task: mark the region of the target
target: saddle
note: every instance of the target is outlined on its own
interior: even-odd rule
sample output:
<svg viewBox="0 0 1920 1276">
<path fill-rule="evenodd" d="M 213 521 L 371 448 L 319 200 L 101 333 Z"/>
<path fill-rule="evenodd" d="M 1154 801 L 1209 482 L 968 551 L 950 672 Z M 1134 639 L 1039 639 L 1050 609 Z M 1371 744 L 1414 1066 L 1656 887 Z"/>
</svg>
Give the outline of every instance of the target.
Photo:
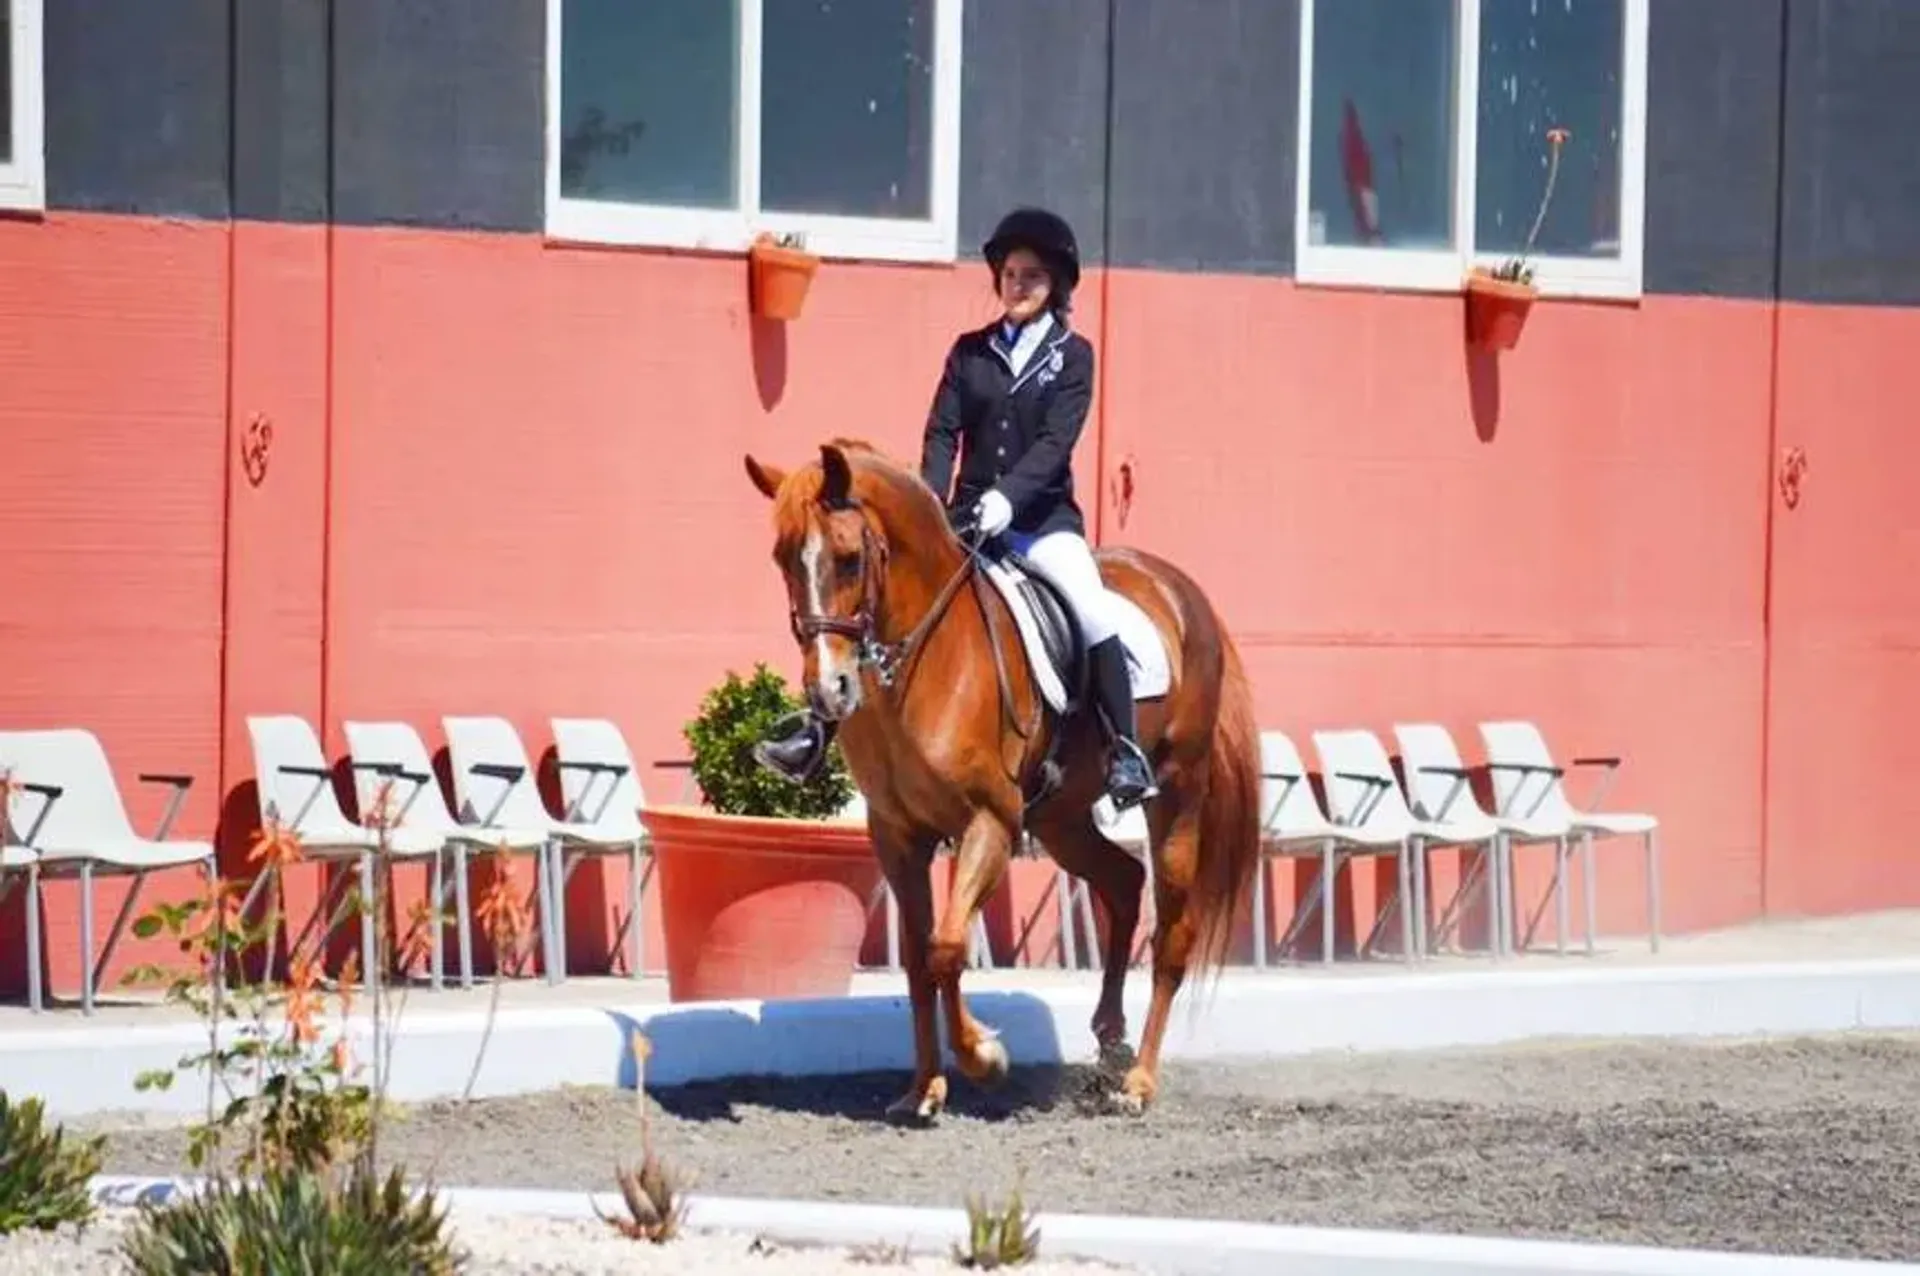
<svg viewBox="0 0 1920 1276">
<path fill-rule="evenodd" d="M 1087 700 L 1089 671 L 1087 646 L 1064 590 L 1039 567 L 1010 547 L 999 546 L 982 551 L 982 567 L 1013 615 L 1032 674 L 1047 706 L 1062 717 L 1076 714 Z M 1170 687 L 1170 660 L 1159 633 L 1143 610 L 1126 597 L 1108 589 L 1108 598 L 1120 621 L 1120 637 L 1126 656 L 1133 696 L 1137 702 L 1165 697 Z"/>
</svg>

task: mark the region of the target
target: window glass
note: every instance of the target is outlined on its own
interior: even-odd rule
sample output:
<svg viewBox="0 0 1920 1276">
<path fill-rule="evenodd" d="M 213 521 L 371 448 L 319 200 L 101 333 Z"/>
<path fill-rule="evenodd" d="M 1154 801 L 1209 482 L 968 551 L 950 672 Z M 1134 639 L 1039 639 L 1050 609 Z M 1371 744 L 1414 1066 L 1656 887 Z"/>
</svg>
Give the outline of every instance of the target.
<svg viewBox="0 0 1920 1276">
<path fill-rule="evenodd" d="M 736 0 L 563 0 L 561 102 L 561 193 L 567 197 L 699 208 L 737 207 L 737 113 L 738 5 Z"/>
<path fill-rule="evenodd" d="M 931 144 L 933 105 L 934 0 L 764 0 L 761 105 L 761 207 L 768 210 L 876 218 L 923 219 L 931 215 Z"/>
<path fill-rule="evenodd" d="M 7 0 L 0 0 L 0 163 L 10 163 L 13 158 L 10 10 Z"/>
<path fill-rule="evenodd" d="M 1539 208 L 1549 170 L 1548 130 L 1567 129 L 1552 196 L 1532 250 L 1536 256 L 1618 257 L 1619 242 L 1624 0 L 1481 0 L 1477 144 L 1476 248 L 1484 253 L 1509 254 L 1520 251 Z"/>
<path fill-rule="evenodd" d="M 1456 244 L 1453 224 L 1455 57 L 1454 0 L 1319 0 L 1314 9 L 1312 63 L 1308 243 L 1419 249 L 1448 249 Z"/>
</svg>

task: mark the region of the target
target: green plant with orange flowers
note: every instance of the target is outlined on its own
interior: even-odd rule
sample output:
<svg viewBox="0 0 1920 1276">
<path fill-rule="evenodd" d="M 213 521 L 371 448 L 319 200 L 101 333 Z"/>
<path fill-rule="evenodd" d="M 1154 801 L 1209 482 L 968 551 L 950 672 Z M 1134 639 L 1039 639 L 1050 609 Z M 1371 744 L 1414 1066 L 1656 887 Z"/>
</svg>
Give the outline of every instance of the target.
<svg viewBox="0 0 1920 1276">
<path fill-rule="evenodd" d="M 315 950 L 290 952 L 284 987 L 265 980 L 230 986 L 223 975 L 259 944 L 270 949 L 284 919 L 276 890 L 258 924 L 240 915 L 246 883 L 215 880 L 196 898 L 156 906 L 136 922 L 136 934 L 169 940 L 185 958 L 184 968 L 141 967 L 129 973 L 127 982 L 164 988 L 167 1001 L 190 1006 L 208 1025 L 207 1047 L 136 1081 L 138 1088 L 170 1087 L 181 1072 L 205 1072 L 208 1090 L 206 1115 L 190 1130 L 189 1161 L 206 1175 L 205 1189 L 176 1199 L 142 1203 L 122 1250 L 140 1276 L 182 1276 L 186 1272 L 281 1270 L 323 1275 L 352 1272 L 453 1272 L 462 1264 L 434 1191 L 411 1188 L 400 1165 L 378 1175 L 379 1132 L 398 1009 L 383 972 L 421 960 L 441 919 L 436 904 L 417 903 L 398 954 L 380 926 L 379 967 L 364 984 L 372 1040 L 367 1062 L 357 1061 L 349 1034 L 359 957 L 350 956 L 329 991 Z M 353 885 L 315 943 L 365 910 L 384 918 L 391 893 L 392 778 L 385 776 L 363 822 L 380 834 L 371 900 Z M 528 920 L 506 872 L 498 872 L 478 908 L 502 960 L 525 942 Z M 297 834 L 270 820 L 253 839 L 248 858 L 253 870 L 278 876 L 302 859 Z"/>
<path fill-rule="evenodd" d="M 134 933 L 144 939 L 163 938 L 186 959 L 185 967 L 137 966 L 124 977 L 128 985 L 163 988 L 166 1001 L 190 1007 L 208 1025 L 207 1047 L 180 1059 L 175 1068 L 149 1071 L 136 1078 L 138 1090 L 169 1088 L 181 1072 L 206 1073 L 208 1089 L 206 1118 L 191 1128 L 188 1155 L 192 1167 L 206 1170 L 236 1132 L 245 1136 L 233 1162 L 242 1173 L 276 1168 L 317 1172 L 339 1161 L 347 1148 L 372 1139 L 372 1088 L 358 1078 L 346 1032 L 358 957 L 349 957 L 339 985 L 340 1030 L 329 1038 L 320 1029 L 323 1005 L 318 958 L 312 951 L 291 953 L 284 988 L 267 981 L 233 984 L 220 976 L 255 946 L 271 945 L 283 921 L 277 893 L 271 891 L 264 917 L 252 923 L 239 914 L 247 883 L 215 877 L 197 897 L 157 904 L 134 922 Z M 299 837 L 270 819 L 254 838 L 247 859 L 257 871 L 280 873 L 301 861 Z"/>
</svg>

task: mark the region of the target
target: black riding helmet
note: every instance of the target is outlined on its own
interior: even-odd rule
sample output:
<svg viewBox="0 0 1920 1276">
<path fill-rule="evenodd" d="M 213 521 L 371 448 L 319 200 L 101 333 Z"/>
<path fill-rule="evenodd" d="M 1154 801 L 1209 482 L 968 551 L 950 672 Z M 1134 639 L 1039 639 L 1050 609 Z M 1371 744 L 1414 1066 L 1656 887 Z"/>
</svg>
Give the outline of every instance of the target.
<svg viewBox="0 0 1920 1276">
<path fill-rule="evenodd" d="M 1005 214 L 983 247 L 983 254 L 996 281 L 1007 256 L 1016 248 L 1026 248 L 1040 258 L 1051 274 L 1053 295 L 1049 303 L 1058 310 L 1066 310 L 1080 278 L 1080 263 L 1076 239 L 1070 225 L 1059 215 L 1041 208 L 1022 207 Z"/>
</svg>

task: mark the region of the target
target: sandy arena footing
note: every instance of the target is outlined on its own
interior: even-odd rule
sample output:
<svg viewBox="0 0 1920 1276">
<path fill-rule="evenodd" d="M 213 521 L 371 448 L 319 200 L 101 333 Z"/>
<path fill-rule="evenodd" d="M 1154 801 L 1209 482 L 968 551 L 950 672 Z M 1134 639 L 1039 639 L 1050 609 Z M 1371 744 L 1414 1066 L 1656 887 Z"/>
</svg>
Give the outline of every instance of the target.
<svg viewBox="0 0 1920 1276">
<path fill-rule="evenodd" d="M 1920 1261 L 1920 1033 L 1856 1034 L 1763 1041 L 1553 1042 L 1411 1053 L 1179 1064 L 1168 1069 L 1166 1099 L 1142 1119 L 1117 1115 L 1097 1101 L 1102 1089 L 1092 1068 L 1022 1070 L 992 1093 L 957 1087 L 954 1107 L 933 1130 L 899 1131 L 880 1124 L 880 1111 L 905 1076 L 709 1082 L 649 1095 L 653 1146 L 695 1181 L 693 1224 L 702 1230 L 844 1246 L 886 1243 L 938 1253 L 961 1234 L 960 1204 L 971 1191 L 995 1198 L 1022 1181 L 1049 1258 L 1102 1259 L 1156 1272 L 1370 1272 L 1797 1273 L 1852 1268 L 1813 1260 Z M 458 1184 L 450 1199 L 468 1210 L 593 1221 L 593 1203 L 612 1213 L 610 1167 L 638 1156 L 636 1096 L 602 1088 L 411 1108 L 383 1131 L 383 1155 L 438 1183 Z M 90 1119 L 80 1127 L 109 1133 L 108 1164 L 122 1190 L 178 1172 L 186 1132 Z"/>
</svg>

